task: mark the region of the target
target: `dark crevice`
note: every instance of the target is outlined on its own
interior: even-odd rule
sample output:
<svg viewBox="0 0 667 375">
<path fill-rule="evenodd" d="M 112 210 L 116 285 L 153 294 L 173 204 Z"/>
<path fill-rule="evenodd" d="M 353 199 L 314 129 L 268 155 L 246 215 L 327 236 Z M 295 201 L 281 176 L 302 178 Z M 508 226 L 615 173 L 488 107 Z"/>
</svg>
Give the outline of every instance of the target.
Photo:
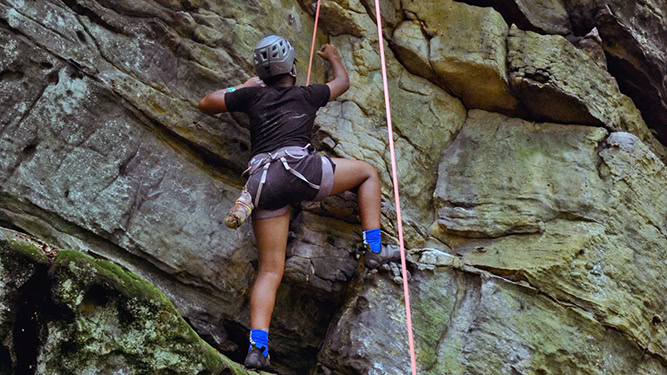
<svg viewBox="0 0 667 375">
<path fill-rule="evenodd" d="M 87 41 L 84 34 L 81 30 L 77 30 L 76 33 L 76 34 L 78 38 L 83 44 L 87 44 Z"/>
<path fill-rule="evenodd" d="M 29 161 L 34 155 L 36 151 L 37 145 L 33 143 L 28 145 L 24 147 L 22 151 L 23 159 L 25 161 Z"/>
<path fill-rule="evenodd" d="M 236 363 L 243 363 L 245 356 L 247 353 L 249 332 L 246 327 L 236 322 L 229 320 L 225 320 L 222 324 L 226 333 L 228 336 L 228 342 L 237 344 L 233 345 L 227 344 L 223 347 L 214 345 L 216 347 L 218 347 L 222 354 L 226 356 Z M 201 337 L 205 340 L 205 336 Z M 213 343 L 209 342 L 209 344 L 213 345 Z"/>
<path fill-rule="evenodd" d="M 25 75 L 22 71 L 8 70 L 4 70 L 0 72 L 0 81 L 22 81 L 25 76 Z"/>
<path fill-rule="evenodd" d="M 667 98 L 663 98 L 658 89 L 650 84 L 651 80 L 645 72 L 641 71 L 628 61 L 615 55 L 605 52 L 608 64 L 608 71 L 617 81 L 621 93 L 631 98 L 635 105 L 640 111 L 641 115 L 648 127 L 654 129 L 657 133 L 656 137 L 663 145 L 667 146 Z"/>
<path fill-rule="evenodd" d="M 85 16 L 89 18 L 93 22 L 114 33 L 119 34 L 125 35 L 125 32 L 120 27 L 113 25 L 106 20 L 100 15 L 93 10 L 80 4 L 77 0 L 62 0 L 64 4 L 77 14 Z"/>
<path fill-rule="evenodd" d="M 525 16 L 512 1 L 502 2 L 504 1 L 484 0 L 454 0 L 457 2 L 480 7 L 490 7 L 497 11 L 503 18 L 508 25 L 516 24 L 520 29 L 543 33 L 543 31 L 536 29 Z"/>
<path fill-rule="evenodd" d="M 46 76 L 46 81 L 51 84 L 58 85 L 60 77 L 59 76 L 60 71 L 53 71 Z"/>
<path fill-rule="evenodd" d="M 137 156 L 143 144 L 144 143 L 140 143 L 131 153 L 129 153 L 127 157 L 121 161 L 118 168 L 119 170 L 119 176 L 128 176 L 130 169 L 137 163 L 132 163 L 132 162 Z"/>
<path fill-rule="evenodd" d="M 7 348 L 0 344 L 0 375 L 13 375 L 14 371 L 12 367 L 12 361 L 11 356 Z"/>
<path fill-rule="evenodd" d="M 17 302 L 17 311 L 13 334 L 13 341 L 16 358 L 16 364 L 15 375 L 31 375 L 35 374 L 38 354 L 41 346 L 42 338 L 46 336 L 46 322 L 48 313 L 52 304 L 50 298 L 50 288 L 46 266 L 39 266 L 32 278 L 21 288 L 19 300 Z"/>
</svg>

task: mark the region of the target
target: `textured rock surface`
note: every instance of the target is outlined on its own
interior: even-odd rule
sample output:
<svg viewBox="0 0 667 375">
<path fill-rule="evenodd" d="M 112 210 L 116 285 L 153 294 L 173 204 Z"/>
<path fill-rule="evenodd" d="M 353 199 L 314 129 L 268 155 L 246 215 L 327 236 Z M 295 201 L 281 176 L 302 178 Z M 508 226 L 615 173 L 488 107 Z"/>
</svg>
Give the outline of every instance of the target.
<svg viewBox="0 0 667 375">
<path fill-rule="evenodd" d="M 667 143 L 667 2 L 663 0 L 646 0 L 634 1 L 609 0 L 600 2 L 594 21 L 600 32 L 605 50 L 608 55 L 610 72 L 616 77 L 623 92 L 633 98 L 649 126 L 657 131 L 663 144 Z"/>
<path fill-rule="evenodd" d="M 520 29 L 546 34 L 567 35 L 571 32 L 582 37 L 595 28 L 599 30 L 605 50 L 610 61 L 609 70 L 619 82 L 622 92 L 633 99 L 649 127 L 656 130 L 662 143 L 667 143 L 665 127 L 667 123 L 667 25 L 667 3 L 663 0 L 644 0 L 636 1 L 614 0 L 544 0 L 534 1 L 460 0 L 466 3 L 481 6 L 491 6 L 502 14 L 508 24 L 516 24 Z"/>
<path fill-rule="evenodd" d="M 510 94 L 506 68 L 506 36 L 509 28 L 499 13 L 490 8 L 472 7 L 449 0 L 447 1 L 406 1 L 404 5 L 406 10 L 419 23 L 404 24 L 396 30 L 394 42 L 399 55 L 409 69 L 427 78 L 431 76 L 430 70 L 425 69 L 423 56 L 426 56 L 435 75 L 435 81 L 462 99 L 467 108 L 476 108 L 513 113 L 517 112 L 518 101 Z M 423 30 L 430 38 L 424 43 L 414 25 L 423 25 Z M 423 51 L 425 44 L 427 50 Z"/>
<path fill-rule="evenodd" d="M 462 9 L 452 9 L 453 13 L 449 22 L 439 29 L 439 34 L 430 40 L 430 53 L 431 63 L 437 75 L 452 92 L 462 99 L 467 108 L 478 108 L 503 112 L 516 112 L 519 102 L 510 94 L 506 68 L 507 64 L 506 36 L 508 32 L 508 27 L 501 15 L 490 8 L 482 8 L 458 6 Z"/>
<path fill-rule="evenodd" d="M 555 34 L 564 35 L 569 33 L 571 29 L 570 22 L 570 16 L 566 7 L 567 0 L 512 0 L 508 1 L 500 0 L 458 0 L 468 4 L 486 7 L 492 7 L 502 13 L 508 24 L 515 24 L 522 29 L 538 32 L 544 34 Z"/>
<path fill-rule="evenodd" d="M 239 366 L 222 357 L 200 339 L 177 312 L 167 297 L 149 283 L 107 261 L 99 261 L 75 251 L 63 251 L 58 254 L 50 271 L 53 278 L 51 293 L 57 307 L 62 308 L 64 316 L 72 316 L 71 320 L 52 321 L 47 324 L 48 336 L 40 349 L 37 359 L 37 372 L 47 374 L 89 373 L 94 374 L 119 373 L 130 373 L 142 369 L 147 372 L 166 372 L 178 374 L 209 373 L 220 373 L 224 367 L 230 373 L 241 374 L 246 372 Z"/>
<path fill-rule="evenodd" d="M 532 287 L 493 275 L 469 266 L 462 266 L 456 257 L 434 250 L 422 250 L 418 258 L 425 270 L 417 271 L 411 282 L 411 296 L 418 372 L 432 374 L 512 374 L 517 373 L 550 374 L 562 373 L 585 374 L 620 373 L 629 365 L 638 374 L 662 374 L 665 370 L 658 359 L 644 357 L 641 350 L 616 330 L 607 328 L 577 306 L 562 304 Z M 408 357 L 395 354 L 408 352 L 407 341 L 395 339 L 395 332 L 405 331 L 405 319 L 399 287 L 383 273 L 360 285 L 343 310 L 339 323 L 333 326 L 320 355 L 320 374 L 400 374 L 410 366 Z M 387 296 L 386 290 L 393 290 L 392 296 Z"/>
<path fill-rule="evenodd" d="M 511 234 L 543 232 L 545 223 L 562 216 L 591 216 L 591 210 L 601 210 L 600 204 L 593 204 L 596 198 L 603 199 L 602 184 L 595 167 L 598 159 L 597 150 L 607 133 L 604 129 L 592 127 L 533 123 L 483 111 L 471 111 L 464 127 L 451 147 L 447 149 L 440 165 L 438 185 L 435 192 L 439 229 L 445 232 L 467 237 L 491 238 Z"/>
<path fill-rule="evenodd" d="M 174 374 L 247 374 L 242 367 L 219 354 L 201 339 L 183 319 L 166 296 L 150 283 L 108 261 L 97 260 L 78 252 L 66 250 L 58 251 L 18 233 L 0 228 L 0 271 L 3 276 L 0 286 L 0 305 L 2 309 L 0 324 L 3 341 L 2 374 L 26 373 L 49 374 L 167 373 Z M 56 258 L 52 261 L 47 257 L 48 251 Z"/>
<path fill-rule="evenodd" d="M 420 23 L 416 21 L 407 21 L 400 24 L 395 30 L 393 35 L 392 44 L 393 49 L 397 54 L 401 61 L 411 73 L 421 76 L 428 79 L 432 79 L 436 76 L 429 59 L 430 53 L 430 44 Z"/>
<path fill-rule="evenodd" d="M 423 220 L 430 220 L 432 213 L 432 192 L 436 181 L 433 172 L 437 167 L 442 150 L 449 144 L 462 125 L 466 115 L 465 107 L 457 100 L 433 83 L 406 71 L 386 48 L 388 68 L 389 86 L 392 93 L 391 100 L 402 104 L 393 108 L 392 117 L 394 127 L 401 192 L 411 203 L 403 208 L 406 219 L 410 225 L 406 238 L 414 247 L 424 242 L 426 227 Z M 337 47 L 350 76 L 351 88 L 335 102 L 322 109 L 316 121 L 320 128 L 317 136 L 324 149 L 328 148 L 338 156 L 366 160 L 377 166 L 387 197 L 391 190 L 390 164 L 382 90 L 382 81 L 377 45 L 373 45 L 368 38 L 362 39 L 349 36 L 332 37 L 332 43 Z M 384 208 L 384 220 L 393 220 L 395 216 L 390 202 Z M 393 228 L 384 221 L 384 225 L 393 233 Z"/>
<path fill-rule="evenodd" d="M 550 121 L 579 124 L 604 125 L 613 130 L 631 131 L 645 140 L 648 136 L 649 132 L 639 112 L 630 98 L 620 93 L 615 79 L 600 67 L 584 53 L 573 46 L 561 36 L 544 36 L 531 32 L 524 32 L 513 26 L 510 33 L 508 42 L 509 50 L 509 62 L 512 87 L 534 117 Z"/>
<path fill-rule="evenodd" d="M 658 291 L 667 287 L 663 280 L 655 280 L 655 275 L 665 272 L 664 252 L 667 247 L 667 194 L 654 186 L 667 186 L 664 164 L 633 135 L 626 133 L 612 133 L 608 138 L 604 130 L 590 127 L 527 123 L 473 110 L 464 128 L 443 158 L 436 197 L 439 210 L 439 236 L 463 257 L 464 262 L 518 280 L 524 280 L 559 301 L 565 301 L 590 311 L 605 325 L 616 329 L 633 338 L 642 347 L 665 356 L 665 328 L 656 329 L 655 321 L 662 321 L 665 310 L 664 299 Z M 461 242 L 449 235 L 480 238 L 478 240 Z M 544 143 L 549 143 L 549 155 L 542 153 Z M 501 165 L 507 173 L 497 173 Z M 489 171 L 497 171 L 491 179 Z M 628 306 L 644 306 L 635 310 Z"/>
<path fill-rule="evenodd" d="M 516 1 L 382 0 L 381 4 L 406 244 L 409 252 L 419 372 L 462 374 L 667 374 L 664 285 L 667 223 L 666 152 L 643 122 L 665 141 L 659 92 L 664 92 L 664 0 L 620 1 L 565 0 Z M 0 0 L 0 225 L 39 236 L 52 243 L 109 258 L 157 285 L 203 338 L 237 362 L 243 360 L 248 331 L 248 297 L 257 261 L 251 229 L 227 230 L 221 220 L 244 182 L 238 176 L 250 153 L 246 118 L 239 114 L 208 116 L 197 111 L 198 100 L 210 91 L 242 82 L 252 75 L 250 53 L 261 36 L 276 33 L 290 38 L 298 50 L 299 83 L 305 82 L 314 11 L 312 2 L 289 0 L 212 1 Z M 354 192 L 295 207 L 289 238 L 287 266 L 271 327 L 272 362 L 279 373 L 403 374 L 410 371 L 397 265 L 375 273 L 363 269 L 356 254 L 361 229 Z M 329 41 L 337 47 L 351 78 L 351 89 L 319 112 L 313 143 L 333 156 L 364 159 L 377 167 L 383 184 L 382 228 L 389 243 L 397 237 L 373 0 L 335 0 L 322 2 L 317 46 Z M 115 316 L 126 308 L 113 294 L 102 309 L 88 310 L 89 303 L 59 308 L 88 326 L 103 315 L 111 319 L 103 329 L 147 339 L 148 332 L 131 325 L 119 331 Z M 0 361 L 36 357 L 37 353 L 15 356 L 15 335 L 1 326 Z M 320 82 L 331 76 L 327 64 L 315 56 L 312 82 Z M 72 333 L 77 327 L 52 323 L 53 331 Z M 85 345 L 101 345 L 95 335 Z M 610 59 L 607 72 L 601 47 Z M 0 375 L 13 373 L 0 364 Z M 63 342 L 51 337 L 53 348 Z"/>
</svg>

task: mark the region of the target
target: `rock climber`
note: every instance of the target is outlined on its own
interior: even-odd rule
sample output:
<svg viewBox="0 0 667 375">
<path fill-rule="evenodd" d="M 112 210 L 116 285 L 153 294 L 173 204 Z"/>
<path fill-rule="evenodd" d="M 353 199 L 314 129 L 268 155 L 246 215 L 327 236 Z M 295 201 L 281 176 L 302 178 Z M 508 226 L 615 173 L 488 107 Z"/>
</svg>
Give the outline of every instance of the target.
<svg viewBox="0 0 667 375">
<path fill-rule="evenodd" d="M 368 268 L 375 268 L 384 263 L 401 259 L 398 249 L 381 245 L 380 224 L 381 192 L 379 178 L 375 167 L 364 161 L 328 157 L 316 152 L 310 145 L 314 120 L 318 109 L 341 95 L 349 89 L 349 78 L 336 49 L 331 44 L 325 44 L 317 55 L 330 62 L 334 77 L 329 83 L 296 86 L 296 51 L 289 41 L 281 36 L 271 35 L 260 41 L 256 46 L 253 57 L 256 76 L 239 85 L 212 92 L 200 101 L 199 109 L 208 114 L 227 112 L 243 112 L 249 116 L 252 156 L 245 173 L 248 179 L 240 197 L 225 220 L 229 227 L 234 228 L 241 224 L 247 216 L 251 216 L 258 249 L 259 267 L 250 298 L 251 331 L 249 349 L 245 361 L 247 367 L 257 369 L 269 369 L 268 334 L 277 291 L 284 273 L 289 222 L 289 206 L 300 201 L 318 201 L 332 195 L 356 189 L 363 231 L 363 242 L 367 249 L 365 263 Z"/>
</svg>

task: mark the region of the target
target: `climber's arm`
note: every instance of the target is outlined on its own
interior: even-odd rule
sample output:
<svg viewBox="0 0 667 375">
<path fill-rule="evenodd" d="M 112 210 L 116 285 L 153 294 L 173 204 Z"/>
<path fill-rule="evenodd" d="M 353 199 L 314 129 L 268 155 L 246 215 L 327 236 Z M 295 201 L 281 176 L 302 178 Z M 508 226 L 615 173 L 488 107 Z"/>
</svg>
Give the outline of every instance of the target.
<svg viewBox="0 0 667 375">
<path fill-rule="evenodd" d="M 334 100 L 348 90 L 350 86 L 349 78 L 346 70 L 344 67 L 336 50 L 331 44 L 325 44 L 317 54 L 331 63 L 334 75 L 334 79 L 326 84 L 330 87 L 330 95 L 329 102 Z"/>
<path fill-rule="evenodd" d="M 228 111 L 225 101 L 225 94 L 229 93 L 242 88 L 251 87 L 257 87 L 264 86 L 264 84 L 258 77 L 254 77 L 243 83 L 232 88 L 217 90 L 209 94 L 199 102 L 199 110 L 210 115 L 226 112 Z"/>
</svg>

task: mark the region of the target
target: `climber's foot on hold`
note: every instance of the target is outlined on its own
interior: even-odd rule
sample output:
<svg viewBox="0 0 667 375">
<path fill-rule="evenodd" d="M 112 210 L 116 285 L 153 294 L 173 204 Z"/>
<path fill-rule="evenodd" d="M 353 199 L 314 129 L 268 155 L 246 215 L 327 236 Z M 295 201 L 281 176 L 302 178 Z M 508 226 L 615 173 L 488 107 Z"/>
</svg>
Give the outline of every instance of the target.
<svg viewBox="0 0 667 375">
<path fill-rule="evenodd" d="M 366 247 L 367 249 L 365 257 L 365 264 L 367 268 L 374 269 L 379 267 L 384 264 L 391 262 L 395 262 L 400 261 L 400 248 L 394 245 L 382 244 L 380 253 L 373 252 L 370 248 Z"/>
<path fill-rule="evenodd" d="M 400 259 L 400 250 L 398 247 L 391 245 L 384 245 L 381 241 L 381 230 L 378 228 L 363 231 L 363 243 L 366 249 L 366 253 L 365 264 L 367 268 L 373 269 L 377 268 L 383 264 L 396 261 Z"/>
<path fill-rule="evenodd" d="M 246 367 L 250 369 L 263 370 L 268 370 L 271 368 L 270 363 L 270 355 L 265 356 L 262 349 L 258 348 L 253 344 L 251 344 L 251 348 L 248 353 L 245 359 L 244 363 Z"/>
</svg>

